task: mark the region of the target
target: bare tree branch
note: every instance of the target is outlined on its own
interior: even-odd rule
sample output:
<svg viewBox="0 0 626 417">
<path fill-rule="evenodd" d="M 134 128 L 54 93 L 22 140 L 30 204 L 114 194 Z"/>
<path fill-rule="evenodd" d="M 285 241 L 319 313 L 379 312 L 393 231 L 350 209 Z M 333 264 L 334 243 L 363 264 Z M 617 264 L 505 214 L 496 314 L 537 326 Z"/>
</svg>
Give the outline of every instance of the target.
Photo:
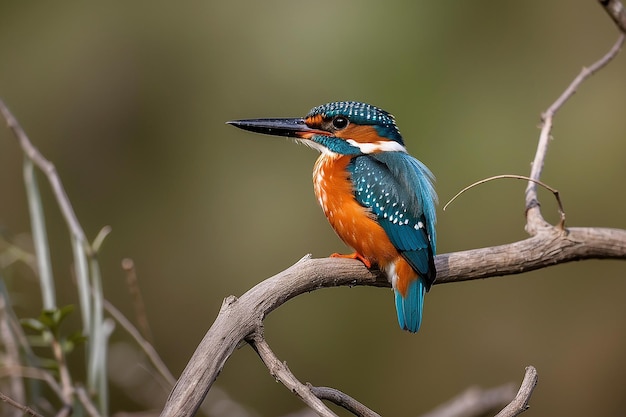
<svg viewBox="0 0 626 417">
<path fill-rule="evenodd" d="M 571 228 L 560 231 L 555 228 L 551 227 L 532 237 L 521 241 L 503 245 L 457 252 L 437 256 L 435 262 L 437 270 L 437 280 L 434 284 L 439 284 L 516 274 L 534 270 L 557 264 L 587 259 L 626 259 L 626 230 L 606 228 Z"/>
<path fill-rule="evenodd" d="M 495 417 L 514 417 L 529 409 L 528 403 L 537 383 L 537 370 L 532 366 L 528 366 L 526 369 L 525 376 L 516 397 L 501 411 Z"/>
<path fill-rule="evenodd" d="M 388 288 L 389 284 L 384 274 L 374 270 L 369 270 L 359 261 L 334 258 L 313 259 L 305 257 L 288 269 L 258 284 L 239 298 L 232 296 L 226 298 L 215 321 L 196 350 L 170 395 L 161 416 L 192 416 L 238 343 L 262 329 L 262 320 L 272 311 L 290 299 L 304 293 L 327 287 L 364 285 Z M 533 237 L 510 244 L 439 255 L 435 261 L 438 273 L 437 284 L 516 274 L 566 262 L 585 259 L 626 259 L 626 230 L 602 228 L 573 228 L 560 231 L 554 228 L 550 228 Z"/>
</svg>

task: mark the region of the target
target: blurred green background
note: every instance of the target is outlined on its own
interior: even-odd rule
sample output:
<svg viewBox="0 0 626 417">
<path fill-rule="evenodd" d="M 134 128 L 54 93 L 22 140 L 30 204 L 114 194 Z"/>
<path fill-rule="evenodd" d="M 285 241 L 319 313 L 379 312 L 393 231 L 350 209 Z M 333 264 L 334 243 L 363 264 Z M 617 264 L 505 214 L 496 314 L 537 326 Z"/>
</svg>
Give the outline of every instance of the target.
<svg viewBox="0 0 626 417">
<path fill-rule="evenodd" d="M 310 176 L 316 153 L 286 140 L 252 135 L 223 124 L 230 119 L 303 115 L 313 106 L 335 100 L 364 100 L 394 113 L 410 151 L 434 171 L 442 204 L 470 182 L 495 174 L 527 174 L 537 144 L 539 116 L 581 69 L 603 55 L 617 39 L 617 29 L 595 1 L 569 0 L 509 2 L 327 1 L 245 1 L 219 2 L 0 2 L 0 93 L 36 145 L 56 166 L 90 240 L 105 224 L 113 227 L 101 254 L 106 297 L 132 318 L 133 307 L 119 263 L 124 256 L 134 258 L 157 348 L 176 376 L 181 372 L 227 295 L 238 295 L 309 253 L 319 257 L 346 249 L 327 224 L 314 198 Z M 435 287 L 427 297 L 424 326 L 416 336 L 399 330 L 389 289 L 360 288 L 324 290 L 301 296 L 271 314 L 265 322 L 268 341 L 302 381 L 339 388 L 384 415 L 419 415 L 472 385 L 490 386 L 521 380 L 526 364 L 537 366 L 540 381 L 527 415 L 620 415 L 626 406 L 626 270 L 623 261 L 589 261 L 558 266 L 523 275 Z M 557 116 L 542 180 L 561 190 L 569 226 L 625 227 L 626 129 L 626 54 L 588 81 Z M 439 210 L 438 239 L 440 253 L 500 244 L 524 238 L 524 181 L 491 182 L 465 194 L 444 213 Z M 237 402 L 262 416 L 285 415 L 304 406 L 272 378 L 248 346 L 234 353 L 216 383 Z M 10 132 L 0 128 L 0 228 L 16 242 L 30 229 L 22 178 L 22 155 Z M 77 303 L 70 274 L 71 250 L 66 227 L 42 177 L 60 303 Z M 33 275 L 17 267 L 10 274 L 18 312 L 33 316 L 41 306 Z M 112 383 L 112 410 L 160 407 L 167 392 L 152 391 L 152 405 L 120 383 Z M 119 328 L 113 335 L 112 367 L 123 362 L 127 336 Z M 551 221 L 558 219 L 551 194 L 540 190 L 544 215 Z"/>
</svg>

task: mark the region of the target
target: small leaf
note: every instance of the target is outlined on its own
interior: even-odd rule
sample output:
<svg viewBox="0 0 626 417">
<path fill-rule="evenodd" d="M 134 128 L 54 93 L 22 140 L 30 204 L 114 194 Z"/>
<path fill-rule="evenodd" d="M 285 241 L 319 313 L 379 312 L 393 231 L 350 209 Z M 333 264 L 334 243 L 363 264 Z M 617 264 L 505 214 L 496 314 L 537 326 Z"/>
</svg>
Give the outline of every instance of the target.
<svg viewBox="0 0 626 417">
<path fill-rule="evenodd" d="M 72 352 L 76 347 L 86 342 L 87 339 L 88 338 L 78 331 L 69 336 L 62 341 L 62 348 L 64 353 L 68 354 Z"/>
<path fill-rule="evenodd" d="M 62 307 L 59 309 L 59 313 L 58 322 L 59 324 L 75 310 L 75 306 L 70 304 L 71 305 L 66 305 Z"/>
<path fill-rule="evenodd" d="M 34 348 L 41 347 L 50 347 L 50 338 L 51 340 L 50 332 L 44 329 L 40 334 L 36 335 L 26 335 L 29 346 Z"/>
<path fill-rule="evenodd" d="M 56 324 L 57 309 L 52 309 L 54 310 L 43 310 L 39 316 L 38 319 L 46 328 L 52 330 L 56 329 Z"/>
<path fill-rule="evenodd" d="M 53 334 L 58 335 L 58 331 L 61 324 L 67 316 L 68 317 L 74 310 L 74 305 L 67 305 L 60 308 L 54 309 L 43 310 L 38 319 L 41 323 L 49 329 Z"/>
<path fill-rule="evenodd" d="M 47 328 L 46 327 L 42 322 L 37 319 L 31 318 L 24 318 L 20 320 L 21 325 L 25 328 L 33 330 L 37 332 L 41 332 L 45 330 Z"/>
</svg>

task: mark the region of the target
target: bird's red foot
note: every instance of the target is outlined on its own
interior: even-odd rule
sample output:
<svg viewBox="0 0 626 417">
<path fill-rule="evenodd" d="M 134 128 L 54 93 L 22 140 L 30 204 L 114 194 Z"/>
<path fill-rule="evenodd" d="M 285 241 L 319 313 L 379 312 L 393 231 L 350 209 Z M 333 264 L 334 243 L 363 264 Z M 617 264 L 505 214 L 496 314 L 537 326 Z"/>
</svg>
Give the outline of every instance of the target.
<svg viewBox="0 0 626 417">
<path fill-rule="evenodd" d="M 355 259 L 360 260 L 369 270 L 372 266 L 372 262 L 368 259 L 366 258 L 362 255 L 356 252 L 355 252 L 351 254 L 344 254 L 334 253 L 330 255 L 330 257 L 339 258 L 351 259 Z"/>
</svg>

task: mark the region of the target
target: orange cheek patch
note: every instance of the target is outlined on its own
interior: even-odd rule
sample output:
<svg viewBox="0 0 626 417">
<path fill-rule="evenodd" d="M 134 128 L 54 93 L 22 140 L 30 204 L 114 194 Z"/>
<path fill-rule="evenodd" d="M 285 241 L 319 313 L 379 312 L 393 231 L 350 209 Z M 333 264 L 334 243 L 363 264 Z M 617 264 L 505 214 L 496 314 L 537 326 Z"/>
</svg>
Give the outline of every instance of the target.
<svg viewBox="0 0 626 417">
<path fill-rule="evenodd" d="M 362 143 L 373 143 L 385 140 L 388 140 L 384 138 L 381 138 L 374 127 L 369 125 L 360 125 L 350 124 L 349 126 L 342 130 L 335 133 L 336 136 L 346 140 L 351 139 L 357 142 Z"/>
</svg>

